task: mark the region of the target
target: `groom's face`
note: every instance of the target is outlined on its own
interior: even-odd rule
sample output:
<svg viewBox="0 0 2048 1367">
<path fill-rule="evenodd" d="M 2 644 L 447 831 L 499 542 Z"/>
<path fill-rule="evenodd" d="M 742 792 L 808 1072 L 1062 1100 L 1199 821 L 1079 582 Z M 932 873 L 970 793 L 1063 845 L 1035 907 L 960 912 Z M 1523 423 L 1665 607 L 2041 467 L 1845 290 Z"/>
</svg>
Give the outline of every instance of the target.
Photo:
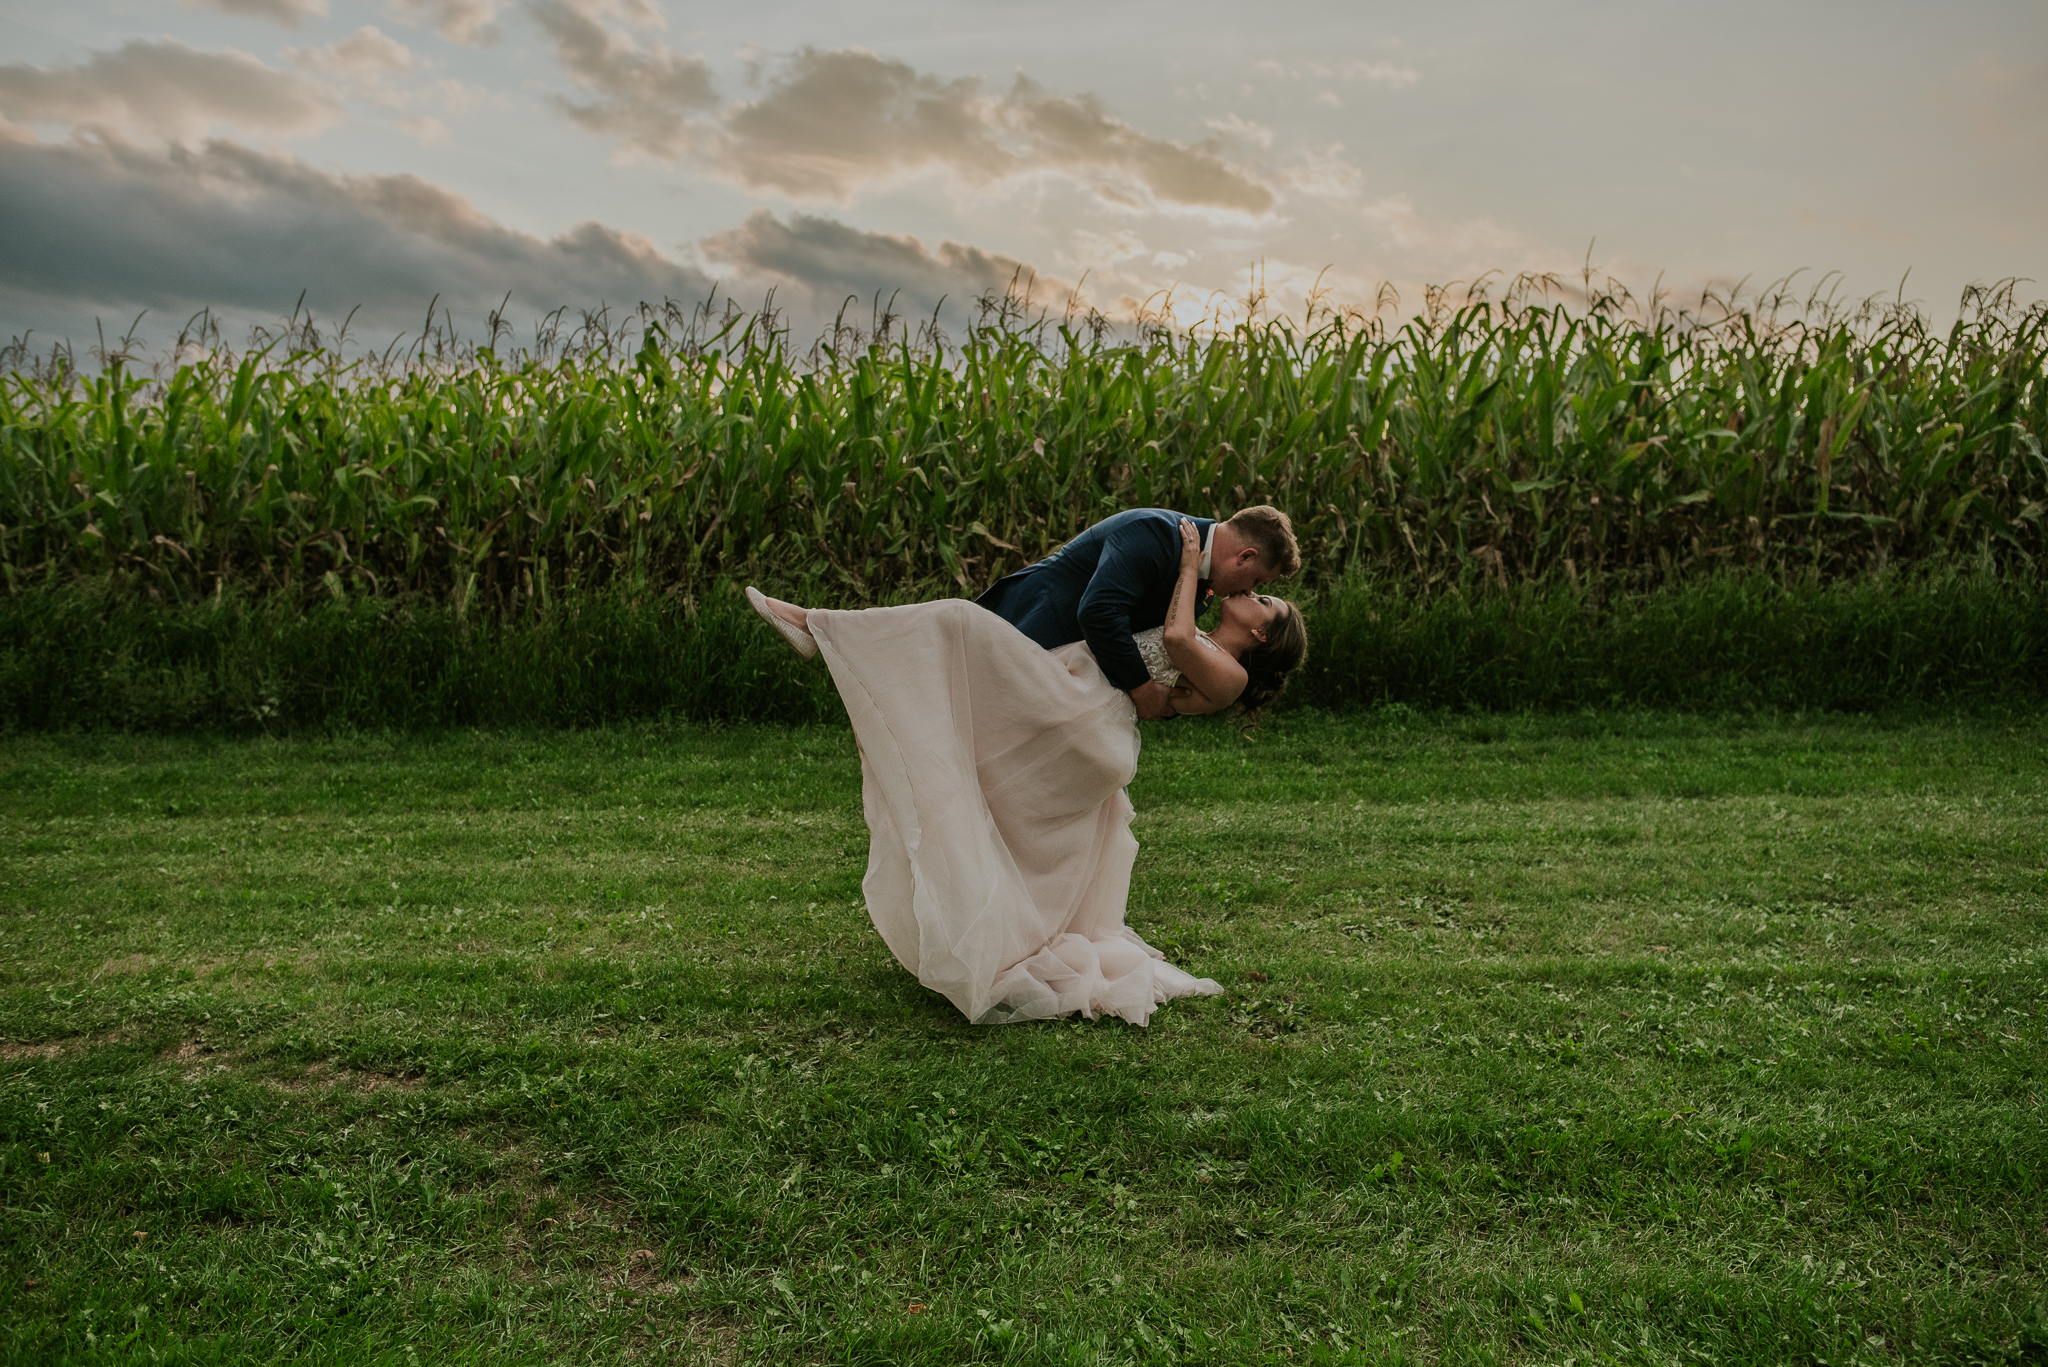
<svg viewBox="0 0 2048 1367">
<path fill-rule="evenodd" d="M 1238 550 L 1226 560 L 1212 558 L 1210 584 L 1211 591 L 1219 598 L 1256 591 L 1278 577 L 1265 565 L 1256 548 L 1246 547 Z"/>
</svg>

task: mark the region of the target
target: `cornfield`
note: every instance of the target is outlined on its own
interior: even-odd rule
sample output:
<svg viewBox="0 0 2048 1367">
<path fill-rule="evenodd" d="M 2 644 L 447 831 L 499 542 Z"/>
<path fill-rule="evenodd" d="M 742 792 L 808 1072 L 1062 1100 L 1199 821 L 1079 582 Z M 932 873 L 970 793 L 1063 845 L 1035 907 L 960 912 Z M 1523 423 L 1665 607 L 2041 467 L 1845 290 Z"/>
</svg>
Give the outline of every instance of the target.
<svg viewBox="0 0 2048 1367">
<path fill-rule="evenodd" d="M 88 581 L 174 603 L 220 596 L 406 600 L 517 618 L 578 590 L 692 595 L 720 577 L 803 578 L 836 602 L 977 589 L 1114 509 L 1155 504 L 1208 513 L 1269 501 L 1295 517 L 1312 590 L 1353 574 L 1414 590 L 1566 583 L 1595 595 L 1651 590 L 1730 566 L 1818 584 L 1949 562 L 2035 580 L 2041 571 L 2048 492 L 2048 309 L 2019 306 L 2009 289 L 1976 293 L 1946 332 L 1912 308 L 1837 313 L 1727 306 L 1717 316 L 1470 297 L 1453 309 L 1442 292 L 1405 324 L 1329 313 L 1307 326 L 1265 321 L 1196 335 L 1147 327 L 1133 341 L 997 312 L 960 340 L 888 329 L 799 355 L 769 317 L 643 310 L 631 331 L 565 350 L 432 349 L 353 362 L 309 328 L 239 354 L 214 346 L 147 375 L 117 355 L 96 376 L 48 365 L 0 375 L 0 566 L 7 592 Z"/>
</svg>

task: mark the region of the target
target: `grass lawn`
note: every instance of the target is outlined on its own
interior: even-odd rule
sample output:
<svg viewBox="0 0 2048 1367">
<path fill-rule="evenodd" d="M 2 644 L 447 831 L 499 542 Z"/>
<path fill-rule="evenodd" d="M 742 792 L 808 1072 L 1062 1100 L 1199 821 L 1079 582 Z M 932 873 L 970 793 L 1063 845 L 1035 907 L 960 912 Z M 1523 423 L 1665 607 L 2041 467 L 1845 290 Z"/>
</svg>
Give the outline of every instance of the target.
<svg viewBox="0 0 2048 1367">
<path fill-rule="evenodd" d="M 1907 723 L 1609 716 L 1509 719 L 1278 717 L 1252 745 L 1215 723 L 1148 728 L 1139 781 L 1134 925 L 1230 997 L 1169 1004 L 1143 1032 L 1109 1020 L 973 1029 L 893 964 L 858 902 L 866 850 L 853 741 L 846 730 L 665 730 L 266 742 L 15 736 L 0 752 L 0 1361 L 646 1361 L 1123 1363 L 2048 1361 L 2048 976 L 2048 719 Z"/>
</svg>

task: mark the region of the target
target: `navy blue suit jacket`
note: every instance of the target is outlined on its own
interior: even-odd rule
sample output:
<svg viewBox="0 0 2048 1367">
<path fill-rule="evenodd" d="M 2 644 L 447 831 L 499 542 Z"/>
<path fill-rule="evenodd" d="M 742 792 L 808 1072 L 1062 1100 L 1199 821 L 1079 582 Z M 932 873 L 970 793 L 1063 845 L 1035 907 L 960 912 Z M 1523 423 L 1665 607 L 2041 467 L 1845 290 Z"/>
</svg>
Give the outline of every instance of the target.
<svg viewBox="0 0 2048 1367">
<path fill-rule="evenodd" d="M 1163 624 L 1179 572 L 1181 545 L 1178 527 L 1183 514 L 1166 509 L 1132 509 L 1096 523 L 1045 558 L 998 581 L 976 600 L 980 605 L 1000 615 L 1048 650 L 1084 639 L 1107 680 L 1126 692 L 1148 682 L 1149 675 L 1132 637 L 1135 632 Z M 1214 520 L 1193 518 L 1197 533 L 1205 537 Z M 1200 584 L 1195 608 L 1199 611 L 1208 586 Z"/>
</svg>

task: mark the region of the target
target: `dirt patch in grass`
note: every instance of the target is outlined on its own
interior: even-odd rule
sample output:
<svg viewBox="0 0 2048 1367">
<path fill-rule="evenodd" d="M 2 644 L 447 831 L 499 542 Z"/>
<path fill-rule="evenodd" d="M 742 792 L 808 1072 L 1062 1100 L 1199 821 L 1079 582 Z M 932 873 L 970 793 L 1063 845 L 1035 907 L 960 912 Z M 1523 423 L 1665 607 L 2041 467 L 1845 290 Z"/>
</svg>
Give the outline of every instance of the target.
<svg viewBox="0 0 2048 1367">
<path fill-rule="evenodd" d="M 20 1041 L 0 1041 L 0 1062 L 30 1058 L 53 1060 L 77 1052 L 133 1042 L 148 1033 L 132 1024 L 89 1035 L 80 1035 L 57 1041 L 24 1042 Z"/>
<path fill-rule="evenodd" d="M 738 1330 L 731 1322 L 701 1314 L 690 1314 L 678 1323 L 659 1324 L 651 1318 L 628 1334 L 622 1346 L 622 1355 L 625 1361 L 668 1361 L 683 1360 L 708 1367 L 725 1367 L 743 1361 Z M 683 1347 L 689 1355 L 682 1360 L 671 1356 L 677 1347 Z"/>
<path fill-rule="evenodd" d="M 48 1060 L 57 1058 L 65 1052 L 65 1044 L 52 1042 L 32 1044 L 7 1041 L 0 1043 L 0 1061 L 12 1062 L 31 1058 Z"/>
<path fill-rule="evenodd" d="M 284 972 L 310 976 L 317 972 L 324 958 L 323 953 L 311 949 L 287 953 L 275 953 L 262 956 L 259 967 L 264 974 Z"/>
<path fill-rule="evenodd" d="M 194 1038 L 159 1053 L 158 1057 L 163 1061 L 186 1069 L 181 1078 L 187 1082 L 195 1082 L 210 1072 L 225 1071 L 236 1058 L 231 1052 L 217 1049 L 203 1040 Z"/>
<path fill-rule="evenodd" d="M 257 1079 L 262 1085 L 278 1091 L 294 1094 L 331 1088 L 338 1079 L 327 1062 L 321 1061 L 310 1065 L 298 1077 L 267 1076 Z"/>
<path fill-rule="evenodd" d="M 425 1086 L 424 1078 L 372 1073 L 338 1074 L 335 1082 L 340 1086 L 352 1080 L 366 1093 L 385 1091 L 416 1092 Z"/>
<path fill-rule="evenodd" d="M 163 1052 L 158 1056 L 169 1063 L 188 1064 L 215 1057 L 218 1052 L 199 1038 L 183 1042 Z"/>
<path fill-rule="evenodd" d="M 329 1063 L 323 1061 L 312 1064 L 296 1077 L 271 1075 L 257 1079 L 264 1086 L 286 1093 L 330 1092 L 342 1088 L 355 1088 L 366 1094 L 384 1091 L 416 1092 L 426 1085 L 423 1078 L 344 1069 L 335 1071 Z"/>
<path fill-rule="evenodd" d="M 635 1246 L 627 1253 L 623 1265 L 615 1271 L 610 1279 L 611 1284 L 635 1295 L 671 1296 L 681 1289 L 695 1284 L 697 1279 L 683 1263 L 651 1247 Z"/>
</svg>

